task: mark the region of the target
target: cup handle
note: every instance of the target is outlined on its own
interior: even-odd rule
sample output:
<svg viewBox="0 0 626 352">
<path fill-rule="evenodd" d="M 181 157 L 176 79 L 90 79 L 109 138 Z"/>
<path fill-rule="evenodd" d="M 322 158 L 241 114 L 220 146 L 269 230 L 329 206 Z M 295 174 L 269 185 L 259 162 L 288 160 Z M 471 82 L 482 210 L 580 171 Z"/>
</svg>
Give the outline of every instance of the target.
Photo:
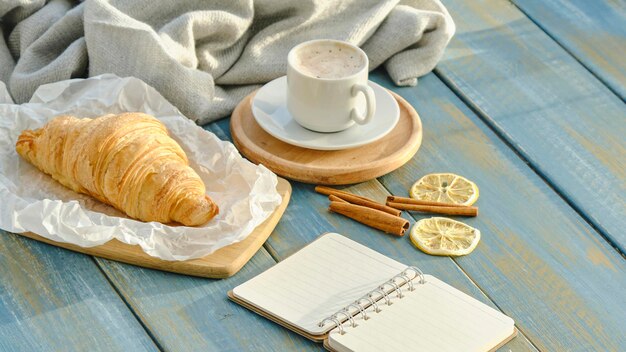
<svg viewBox="0 0 626 352">
<path fill-rule="evenodd" d="M 370 122 L 375 112 L 376 107 L 376 103 L 374 93 L 371 87 L 367 85 L 363 84 L 355 84 L 352 88 L 351 92 L 353 97 L 357 95 L 360 91 L 364 94 L 366 101 L 366 105 L 367 109 L 365 114 L 359 114 L 356 109 L 352 108 L 351 117 L 356 123 L 363 125 Z"/>
</svg>

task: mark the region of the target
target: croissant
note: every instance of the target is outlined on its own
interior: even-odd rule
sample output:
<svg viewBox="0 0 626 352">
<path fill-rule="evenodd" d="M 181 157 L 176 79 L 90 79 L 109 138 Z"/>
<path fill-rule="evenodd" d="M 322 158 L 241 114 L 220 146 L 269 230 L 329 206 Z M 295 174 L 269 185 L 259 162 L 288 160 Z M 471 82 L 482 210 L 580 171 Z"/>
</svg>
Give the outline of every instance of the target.
<svg viewBox="0 0 626 352">
<path fill-rule="evenodd" d="M 168 134 L 166 127 L 154 117 L 141 113 L 107 114 L 94 119 L 63 116 L 56 117 L 40 129 L 23 131 L 16 142 L 16 150 L 20 156 L 65 186 L 77 192 L 89 195 L 124 212 L 129 216 L 144 221 L 157 221 L 163 223 L 177 222 L 187 226 L 196 226 L 207 222 L 219 212 L 218 207 L 205 193 L 205 185 L 196 172 L 190 167 L 186 154 Z"/>
</svg>

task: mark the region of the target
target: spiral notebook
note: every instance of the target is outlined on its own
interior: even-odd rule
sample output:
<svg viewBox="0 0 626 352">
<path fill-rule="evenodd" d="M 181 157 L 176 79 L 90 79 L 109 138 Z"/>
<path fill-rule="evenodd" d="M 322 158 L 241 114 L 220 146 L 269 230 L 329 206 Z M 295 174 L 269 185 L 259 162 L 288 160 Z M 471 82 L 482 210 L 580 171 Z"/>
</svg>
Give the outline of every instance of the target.
<svg viewBox="0 0 626 352">
<path fill-rule="evenodd" d="M 349 351 L 487 351 L 494 350 L 513 338 L 517 332 L 512 319 L 430 275 L 424 275 L 417 267 L 409 267 L 336 233 L 327 233 L 275 266 L 233 289 L 228 294 L 233 301 L 287 328 L 317 342 L 323 342 L 327 350 L 340 352 Z"/>
</svg>

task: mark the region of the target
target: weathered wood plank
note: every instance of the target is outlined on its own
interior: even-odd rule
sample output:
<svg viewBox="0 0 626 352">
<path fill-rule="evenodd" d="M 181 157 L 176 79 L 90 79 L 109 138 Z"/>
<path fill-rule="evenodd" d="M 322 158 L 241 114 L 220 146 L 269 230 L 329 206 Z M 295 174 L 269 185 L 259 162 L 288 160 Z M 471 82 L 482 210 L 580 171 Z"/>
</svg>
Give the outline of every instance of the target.
<svg viewBox="0 0 626 352">
<path fill-rule="evenodd" d="M 114 290 L 90 257 L 58 248 L 0 230 L 0 271 L 2 275 L 0 282 L 0 351 L 43 351 L 50 350 L 99 351 L 158 350 L 146 332 Z"/>
<path fill-rule="evenodd" d="M 454 172 L 474 180 L 480 188 L 479 217 L 461 220 L 482 230 L 482 241 L 473 253 L 455 260 L 469 277 L 506 313 L 515 319 L 521 331 L 541 350 L 587 351 L 592 350 L 621 350 L 626 344 L 626 306 L 624 299 L 626 288 L 626 261 L 612 248 L 558 196 L 466 106 L 436 77 L 430 76 L 421 79 L 418 89 L 404 88 L 394 90 L 417 108 L 424 125 L 424 142 L 417 156 L 400 170 L 381 178 L 383 185 L 394 194 L 404 195 L 416 179 L 430 172 Z M 374 80 L 387 87 L 392 87 L 391 81 L 381 75 L 374 75 Z M 415 213 L 417 219 L 426 217 Z"/>
<path fill-rule="evenodd" d="M 513 5 L 505 1 L 477 1 L 451 0 L 445 3 L 457 23 L 457 33 L 435 72 L 470 105 L 505 139 L 564 197 L 590 222 L 620 250 L 626 253 L 626 137 L 626 105 Z"/>
<path fill-rule="evenodd" d="M 186 276 L 136 267 L 103 259 L 97 259 L 105 272 L 131 307 L 154 336 L 159 345 L 165 350 L 178 351 L 263 351 L 316 350 L 320 346 L 273 323 L 228 300 L 226 293 L 234 287 L 268 268 L 275 263 L 263 247 L 240 272 L 228 279 L 216 280 Z"/>
<path fill-rule="evenodd" d="M 456 287 L 492 306 L 496 307 L 460 269 L 453 261 L 448 258 L 432 257 L 424 254 L 411 247 L 408 237 L 401 238 L 385 235 L 380 232 L 327 211 L 328 201 L 325 196 L 314 193 L 313 186 L 292 181 L 293 194 L 291 203 L 273 234 L 265 245 L 272 256 L 281 260 L 294 253 L 324 232 L 338 232 L 370 247 L 382 253 L 405 263 L 418 263 L 422 269 L 445 280 Z M 352 191 L 383 201 L 388 193 L 376 179 L 351 188 Z M 519 351 L 536 350 L 521 333 L 520 336 L 502 347 L 502 351 L 514 350 Z M 210 128 L 221 138 L 230 139 L 229 125 L 227 121 L 219 121 Z"/>
<path fill-rule="evenodd" d="M 563 46 L 591 71 L 623 99 L 626 99 L 626 61 L 624 57 L 626 50 L 626 2 L 622 1 L 598 0 L 512 0 L 522 11 L 534 21 L 546 32 Z"/>
</svg>

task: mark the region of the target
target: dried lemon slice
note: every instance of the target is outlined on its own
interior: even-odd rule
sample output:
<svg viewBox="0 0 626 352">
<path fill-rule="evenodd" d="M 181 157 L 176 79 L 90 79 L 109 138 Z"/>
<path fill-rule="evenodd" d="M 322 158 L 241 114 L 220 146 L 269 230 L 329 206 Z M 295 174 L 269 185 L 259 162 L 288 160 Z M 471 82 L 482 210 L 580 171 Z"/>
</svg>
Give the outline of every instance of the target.
<svg viewBox="0 0 626 352">
<path fill-rule="evenodd" d="M 411 188 L 409 192 L 411 197 L 416 199 L 430 201 L 441 202 L 469 206 L 475 203 L 479 196 L 479 190 L 476 184 L 461 176 L 450 173 L 433 173 L 425 176 L 418 180 Z"/>
<path fill-rule="evenodd" d="M 480 240 L 481 235 L 479 230 L 460 222 L 448 218 L 438 217 L 431 217 L 433 218 L 423 219 L 414 224 L 410 234 L 410 238 L 414 245 L 427 254 L 446 256 L 459 256 L 471 253 L 477 245 Z"/>
</svg>

